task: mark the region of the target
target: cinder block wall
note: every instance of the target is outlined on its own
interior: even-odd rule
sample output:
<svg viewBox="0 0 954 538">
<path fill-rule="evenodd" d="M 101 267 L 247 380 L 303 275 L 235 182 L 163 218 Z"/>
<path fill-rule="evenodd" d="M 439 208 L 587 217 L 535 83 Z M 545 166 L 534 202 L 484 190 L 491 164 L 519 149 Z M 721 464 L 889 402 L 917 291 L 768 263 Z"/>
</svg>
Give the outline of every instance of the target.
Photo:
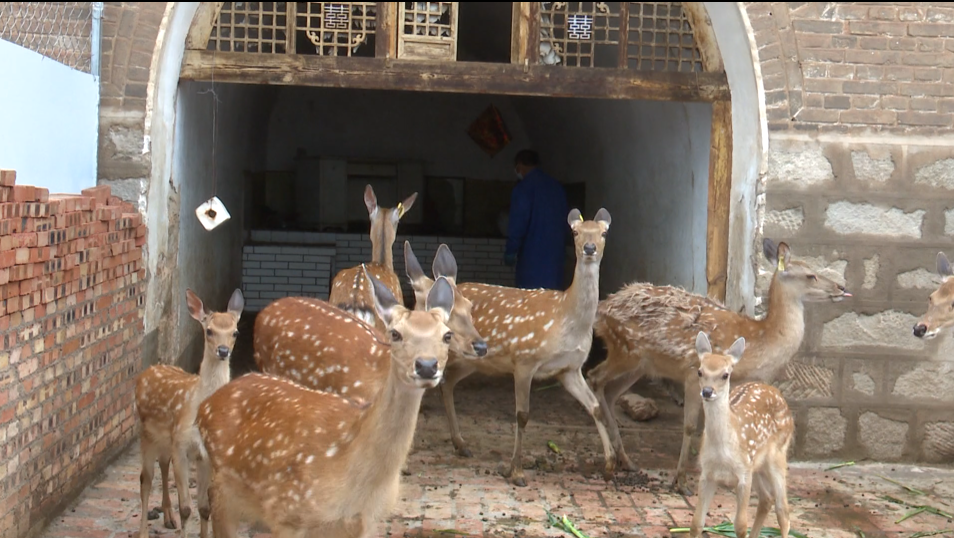
<svg viewBox="0 0 954 538">
<path fill-rule="evenodd" d="M 37 531 L 95 476 L 134 436 L 136 429 L 133 392 L 134 377 L 141 369 L 142 313 L 145 271 L 140 267 L 146 232 L 141 216 L 132 206 L 111 195 L 109 187 L 102 186 L 84 190 L 82 195 L 50 195 L 46 189 L 16 184 L 14 171 L 0 171 L 0 536 L 21 537 Z"/>
</svg>

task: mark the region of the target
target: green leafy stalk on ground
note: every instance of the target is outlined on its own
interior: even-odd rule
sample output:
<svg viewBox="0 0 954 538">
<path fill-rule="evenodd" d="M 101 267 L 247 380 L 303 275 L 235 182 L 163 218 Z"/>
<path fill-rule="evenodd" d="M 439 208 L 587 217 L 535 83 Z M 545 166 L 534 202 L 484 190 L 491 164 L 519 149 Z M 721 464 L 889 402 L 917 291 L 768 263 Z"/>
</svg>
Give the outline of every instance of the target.
<svg viewBox="0 0 954 538">
<path fill-rule="evenodd" d="M 925 538 L 949 533 L 954 535 L 954 529 L 943 529 L 945 530 L 925 531 L 921 531 L 913 533 L 910 538 Z"/>
<path fill-rule="evenodd" d="M 546 510 L 548 521 L 551 526 L 567 533 L 576 538 L 590 538 L 590 537 L 575 527 L 575 526 L 566 515 L 558 517 L 548 510 Z"/>
<path fill-rule="evenodd" d="M 912 510 L 895 522 L 896 524 L 922 513 L 930 513 L 949 519 L 954 519 L 954 514 L 949 513 L 938 508 L 926 505 L 914 505 L 899 499 L 889 496 L 883 496 L 884 499 L 890 502 L 904 506 Z"/>
<path fill-rule="evenodd" d="M 733 523 L 727 521 L 718 525 L 709 527 L 704 527 L 703 531 L 712 534 L 724 536 L 730 538 L 738 538 L 735 532 Z M 772 527 L 763 527 L 760 532 L 759 538 L 771 538 L 781 536 L 780 529 Z M 687 527 L 681 528 L 670 528 L 669 531 L 674 534 L 681 533 L 688 533 L 691 529 Z M 795 538 L 809 538 L 807 535 L 790 529 L 789 535 Z"/>
</svg>

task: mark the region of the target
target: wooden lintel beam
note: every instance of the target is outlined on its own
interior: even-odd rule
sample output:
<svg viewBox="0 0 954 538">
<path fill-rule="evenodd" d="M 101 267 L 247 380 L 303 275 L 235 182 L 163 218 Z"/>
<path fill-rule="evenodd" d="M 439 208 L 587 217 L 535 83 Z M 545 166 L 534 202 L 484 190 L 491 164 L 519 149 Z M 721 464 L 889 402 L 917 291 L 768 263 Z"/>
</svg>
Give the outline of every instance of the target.
<svg viewBox="0 0 954 538">
<path fill-rule="evenodd" d="M 215 81 L 232 83 L 422 91 L 564 97 L 710 102 L 730 99 L 725 73 L 679 73 L 634 71 L 594 68 L 570 68 L 558 66 L 495 64 L 468 62 L 405 61 L 374 58 L 322 57 L 318 56 L 217 52 L 214 59 Z M 184 55 L 180 77 L 189 80 L 210 80 L 213 72 L 213 51 L 186 50 Z"/>
</svg>

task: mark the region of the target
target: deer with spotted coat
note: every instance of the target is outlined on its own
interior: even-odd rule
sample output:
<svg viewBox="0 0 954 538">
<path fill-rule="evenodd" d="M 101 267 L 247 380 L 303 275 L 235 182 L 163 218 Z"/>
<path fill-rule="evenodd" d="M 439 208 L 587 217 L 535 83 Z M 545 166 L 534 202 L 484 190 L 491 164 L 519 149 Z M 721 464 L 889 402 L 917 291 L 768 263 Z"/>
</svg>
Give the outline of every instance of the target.
<svg viewBox="0 0 954 538">
<path fill-rule="evenodd" d="M 656 286 L 645 283 L 630 284 L 601 302 L 594 330 L 607 346 L 607 359 L 588 373 L 589 381 L 607 417 L 607 424 L 612 441 L 610 456 L 605 463 L 606 473 L 613 473 L 618 463 L 628 470 L 637 470 L 625 452 L 614 413 L 616 400 L 644 375 L 664 378 L 683 383 L 685 396 L 683 441 L 673 485 L 681 494 L 692 495 L 685 478 L 692 437 L 696 432 L 702 404 L 695 380 L 698 361 L 693 342 L 700 329 L 708 333 L 717 352 L 726 349 L 739 336 L 749 341 L 749 350 L 734 371 L 739 380 L 771 382 L 800 348 L 805 333 L 804 302 L 820 300 L 837 301 L 851 296 L 843 286 L 813 270 L 804 262 L 792 259 L 789 246 L 766 238 L 763 242 L 763 255 L 776 267 L 769 290 L 768 311 L 763 319 L 756 320 L 732 311 L 709 299 L 672 286 Z"/>
<path fill-rule="evenodd" d="M 333 538 L 371 538 L 375 523 L 394 507 L 399 492 L 400 472 L 411 446 L 424 390 L 440 383 L 453 336 L 446 324 L 454 305 L 454 291 L 446 279 L 439 278 L 428 294 L 423 310 L 407 310 L 382 283 L 369 274 L 376 314 L 387 324 L 390 362 L 386 380 L 377 396 L 363 407 L 337 395 L 310 389 L 290 380 L 266 374 L 250 373 L 222 388 L 200 406 L 197 422 L 213 472 L 210 492 L 213 528 L 216 538 L 235 538 L 238 518 L 266 522 L 275 538 L 314 536 Z"/>
<path fill-rule="evenodd" d="M 787 538 L 789 531 L 789 508 L 787 500 L 787 453 L 794 433 L 794 422 L 789 408 L 780 391 L 773 386 L 755 382 L 744 383 L 730 388 L 730 380 L 734 367 L 740 363 L 745 347 L 745 338 L 739 338 L 722 354 L 713 353 L 711 343 L 704 332 L 699 332 L 696 339 L 696 350 L 699 360 L 697 389 L 703 401 L 705 424 L 699 456 L 701 469 L 699 498 L 690 529 L 690 538 L 698 538 L 705 524 L 706 514 L 719 484 L 736 489 L 737 513 L 733 523 L 736 536 L 743 538 L 747 536 L 747 509 L 752 489 L 758 496 L 758 507 L 750 535 L 758 538 L 773 502 L 782 538 Z"/>
<path fill-rule="evenodd" d="M 173 465 L 178 496 L 182 535 L 186 537 L 185 526 L 192 512 L 189 485 L 189 472 L 190 460 L 197 460 L 199 514 L 208 511 L 208 466 L 201 458 L 199 433 L 194 424 L 199 404 L 230 380 L 230 359 L 238 333 L 237 325 L 244 308 L 244 299 L 240 290 L 236 289 L 231 296 L 226 313 L 209 312 L 192 290 L 186 290 L 187 305 L 191 316 L 201 324 L 204 332 L 204 352 L 198 375 L 190 374 L 177 367 L 169 365 L 154 365 L 137 377 L 135 392 L 136 409 L 142 426 L 141 441 L 142 472 L 140 477 L 142 513 L 139 538 L 148 538 L 148 502 L 153 480 L 155 463 L 158 458 L 161 474 L 163 519 L 166 528 L 173 529 L 177 526 L 172 510 L 168 484 L 169 465 Z M 204 522 L 201 531 L 203 538 L 208 534 Z"/>
<path fill-rule="evenodd" d="M 954 278 L 951 278 L 954 273 L 954 269 L 946 256 L 943 252 L 938 252 L 936 259 L 936 271 L 943 280 L 937 289 L 929 295 L 927 312 L 921 316 L 913 328 L 913 335 L 919 338 L 933 339 L 943 331 L 954 326 Z"/>
<path fill-rule="evenodd" d="M 253 338 L 254 360 L 261 371 L 290 379 L 308 388 L 334 393 L 359 403 L 369 402 L 377 395 L 386 380 L 389 369 L 390 341 L 373 327 L 320 299 L 301 297 L 289 297 L 274 301 L 259 313 L 256 319 Z M 481 357 L 487 353 L 487 344 L 474 326 L 471 304 L 456 287 L 457 261 L 446 244 L 440 244 L 431 267 L 436 277 L 444 276 L 454 293 L 454 306 L 447 324 L 453 333 L 450 350 L 453 355 L 469 360 Z M 408 241 L 404 244 L 406 272 L 413 283 L 416 296 L 415 310 L 423 309 L 434 281 L 426 277 Z"/>
<path fill-rule="evenodd" d="M 337 307 L 350 313 L 383 332 L 386 324 L 375 316 L 371 286 L 364 274 L 370 274 L 386 286 L 399 302 L 403 303 L 403 294 L 398 276 L 394 273 L 392 249 L 399 221 L 412 208 L 418 193 L 413 193 L 394 208 L 379 207 L 372 186 L 366 185 L 364 200 L 371 221 L 370 238 L 372 246 L 372 262 L 338 271 L 333 280 L 328 302 Z"/>
<path fill-rule="evenodd" d="M 569 393 L 583 405 L 595 422 L 608 458 L 609 441 L 600 405 L 583 378 L 582 369 L 592 345 L 592 330 L 598 302 L 600 264 L 611 219 L 608 211 L 600 209 L 593 221 L 584 221 L 579 210 L 573 209 L 568 216 L 577 259 L 573 283 L 566 291 L 546 290 L 528 290 L 476 283 L 462 283 L 457 287 L 473 304 L 474 323 L 478 330 L 488 341 L 487 357 L 474 361 L 464 361 L 451 357 L 441 391 L 453 443 L 459 456 L 472 457 L 461 435 L 452 394 L 457 383 L 475 372 L 487 375 L 514 375 L 516 401 L 516 426 L 514 450 L 509 469 L 503 472 L 515 485 L 526 486 L 522 460 L 523 437 L 528 422 L 531 384 L 535 380 L 557 379 Z"/>
</svg>

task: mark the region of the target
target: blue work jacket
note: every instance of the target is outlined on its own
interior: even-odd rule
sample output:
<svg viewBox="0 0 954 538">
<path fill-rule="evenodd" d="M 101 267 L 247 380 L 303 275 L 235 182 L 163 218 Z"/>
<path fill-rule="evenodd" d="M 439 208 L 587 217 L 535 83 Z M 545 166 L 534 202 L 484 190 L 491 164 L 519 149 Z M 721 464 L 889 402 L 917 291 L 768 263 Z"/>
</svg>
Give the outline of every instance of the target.
<svg viewBox="0 0 954 538">
<path fill-rule="evenodd" d="M 559 182 L 538 168 L 533 168 L 512 190 L 506 249 L 506 255 L 517 255 L 515 287 L 527 289 L 541 288 L 563 290 L 565 247 L 569 227 L 567 221 L 569 211 L 565 190 Z"/>
</svg>

